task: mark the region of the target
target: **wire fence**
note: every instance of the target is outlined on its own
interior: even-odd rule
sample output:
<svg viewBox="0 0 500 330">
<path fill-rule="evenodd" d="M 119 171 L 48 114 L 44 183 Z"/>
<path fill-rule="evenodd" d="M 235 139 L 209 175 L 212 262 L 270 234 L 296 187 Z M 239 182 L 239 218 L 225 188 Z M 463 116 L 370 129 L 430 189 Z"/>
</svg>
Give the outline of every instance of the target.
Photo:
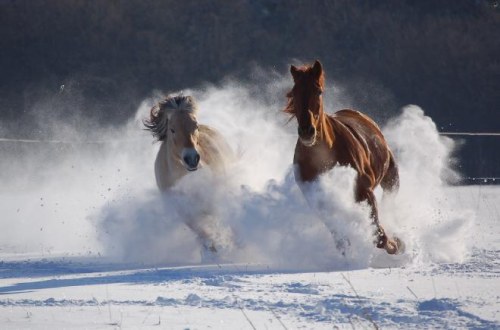
<svg viewBox="0 0 500 330">
<path fill-rule="evenodd" d="M 4 138 L 0 138 L 0 142 L 7 142 L 30 143 L 35 143 L 58 144 L 101 144 L 112 143 L 109 141 L 70 141 L 54 140 L 26 139 Z M 490 132 L 439 132 L 439 135 L 452 136 L 500 136 L 500 133 Z M 141 139 L 125 139 L 124 141 L 131 141 L 129 142 L 138 141 Z"/>
<path fill-rule="evenodd" d="M 35 145 L 39 144 L 56 145 L 64 145 L 68 146 L 75 145 L 104 145 L 112 143 L 116 143 L 116 141 L 80 141 L 82 140 L 74 141 L 69 141 L 45 139 L 27 139 L 5 138 L 0 138 L 0 143 L 11 143 L 30 144 Z M 500 184 L 500 176 L 465 176 L 460 180 L 464 183 L 481 184 Z M 500 133 L 492 132 L 439 132 L 440 135 L 447 136 L 462 136 L 464 137 L 471 136 L 496 137 L 500 137 Z M 143 140 L 139 138 L 135 138 L 133 139 L 121 139 L 119 143 L 128 142 L 137 142 Z"/>
<path fill-rule="evenodd" d="M 500 133 L 496 132 L 439 132 L 441 136 L 457 137 L 461 139 L 467 139 L 467 148 L 462 145 L 458 154 L 462 156 L 461 162 L 470 172 L 472 168 L 475 175 L 462 177 L 459 183 L 466 184 L 500 184 L 500 180 L 499 171 L 500 167 L 498 163 L 500 158 L 499 149 L 500 151 L 500 140 L 496 137 L 500 137 Z"/>
<path fill-rule="evenodd" d="M 500 133 L 486 132 L 439 132 L 440 135 L 455 136 L 500 136 Z"/>
<path fill-rule="evenodd" d="M 95 145 L 96 144 L 109 144 L 116 143 L 116 140 L 110 141 L 97 141 L 99 140 L 91 141 L 82 141 L 80 140 L 76 141 L 67 140 L 69 141 L 55 140 L 46 139 L 48 140 L 30 139 L 22 139 L 4 138 L 0 138 L 0 142 L 24 143 L 29 144 L 64 144 L 68 145 L 83 144 Z M 135 139 L 120 139 L 119 142 L 134 142 L 141 141 L 140 137 Z"/>
</svg>

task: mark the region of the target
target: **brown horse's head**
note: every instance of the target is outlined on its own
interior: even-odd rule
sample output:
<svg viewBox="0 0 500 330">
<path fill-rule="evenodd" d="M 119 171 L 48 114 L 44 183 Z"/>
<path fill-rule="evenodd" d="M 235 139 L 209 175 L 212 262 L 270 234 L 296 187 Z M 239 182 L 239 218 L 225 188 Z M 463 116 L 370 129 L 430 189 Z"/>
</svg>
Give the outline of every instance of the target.
<svg viewBox="0 0 500 330">
<path fill-rule="evenodd" d="M 288 94 L 289 100 L 288 104 L 284 111 L 293 115 L 297 118 L 298 124 L 298 130 L 299 140 L 306 146 L 311 146 L 316 143 L 317 135 L 319 128 L 320 122 L 323 118 L 323 103 L 321 95 L 323 91 L 324 83 L 324 76 L 322 66 L 320 62 L 316 60 L 312 66 L 297 67 L 292 65 L 290 70 L 294 81 L 294 86 Z"/>
</svg>

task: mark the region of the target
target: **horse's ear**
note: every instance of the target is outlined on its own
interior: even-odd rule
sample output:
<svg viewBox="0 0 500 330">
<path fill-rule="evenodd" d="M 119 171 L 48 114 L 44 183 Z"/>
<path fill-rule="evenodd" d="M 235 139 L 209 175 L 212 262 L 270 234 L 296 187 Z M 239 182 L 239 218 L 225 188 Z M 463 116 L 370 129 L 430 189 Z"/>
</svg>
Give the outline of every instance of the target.
<svg viewBox="0 0 500 330">
<path fill-rule="evenodd" d="M 298 79 L 299 71 L 297 67 L 293 65 L 291 65 L 290 70 L 292 76 L 295 82 Z"/>
<path fill-rule="evenodd" d="M 315 77 L 317 78 L 321 77 L 321 75 L 323 71 L 322 64 L 318 61 L 320 60 L 316 60 L 312 68 L 312 72 L 313 72 Z"/>
</svg>

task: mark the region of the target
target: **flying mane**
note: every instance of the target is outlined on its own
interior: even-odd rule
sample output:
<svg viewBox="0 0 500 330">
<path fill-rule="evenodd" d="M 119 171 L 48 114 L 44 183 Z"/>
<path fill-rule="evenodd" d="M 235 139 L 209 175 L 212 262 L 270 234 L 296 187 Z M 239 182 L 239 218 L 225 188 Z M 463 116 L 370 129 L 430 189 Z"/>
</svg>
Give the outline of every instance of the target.
<svg viewBox="0 0 500 330">
<path fill-rule="evenodd" d="M 198 109 L 197 104 L 191 96 L 177 95 L 179 96 L 168 96 L 150 109 L 150 118 L 145 120 L 143 123 L 147 129 L 151 131 L 154 137 L 159 141 L 165 141 L 167 136 L 168 122 L 169 116 L 176 111 L 184 111 L 196 113 Z"/>
</svg>

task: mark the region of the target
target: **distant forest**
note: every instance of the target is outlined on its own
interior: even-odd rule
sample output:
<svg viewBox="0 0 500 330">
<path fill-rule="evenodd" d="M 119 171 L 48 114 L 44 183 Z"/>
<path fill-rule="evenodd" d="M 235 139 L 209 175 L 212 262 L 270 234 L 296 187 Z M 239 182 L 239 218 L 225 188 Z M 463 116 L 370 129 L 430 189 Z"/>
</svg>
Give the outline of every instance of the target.
<svg viewBox="0 0 500 330">
<path fill-rule="evenodd" d="M 441 130 L 452 131 L 500 132 L 500 7 L 498 1 L 486 0 L 239 0 L 224 1 L 206 0 L 161 1 L 155 0 L 0 0 L 0 118 L 4 123 L 28 125 L 34 108 L 41 102 L 54 105 L 62 114 L 71 116 L 71 105 L 86 110 L 86 115 L 107 122 L 112 118 L 125 120 L 131 116 L 140 102 L 154 90 L 166 91 L 201 86 L 205 83 L 218 83 L 228 76 L 244 80 L 250 79 L 255 66 L 286 74 L 289 64 L 295 59 L 307 62 L 320 58 L 330 80 L 341 84 L 353 98 L 360 110 L 368 112 L 386 107 L 385 119 L 403 106 L 410 103 L 419 105 L 435 120 Z M 487 164 L 480 168 L 483 174 L 499 176 L 500 160 L 498 139 L 487 139 L 481 145 L 486 151 Z M 61 85 L 65 85 L 64 97 L 54 98 Z M 376 96 L 381 93 L 389 95 L 390 101 Z M 468 173 L 479 172 L 471 164 Z"/>
</svg>

